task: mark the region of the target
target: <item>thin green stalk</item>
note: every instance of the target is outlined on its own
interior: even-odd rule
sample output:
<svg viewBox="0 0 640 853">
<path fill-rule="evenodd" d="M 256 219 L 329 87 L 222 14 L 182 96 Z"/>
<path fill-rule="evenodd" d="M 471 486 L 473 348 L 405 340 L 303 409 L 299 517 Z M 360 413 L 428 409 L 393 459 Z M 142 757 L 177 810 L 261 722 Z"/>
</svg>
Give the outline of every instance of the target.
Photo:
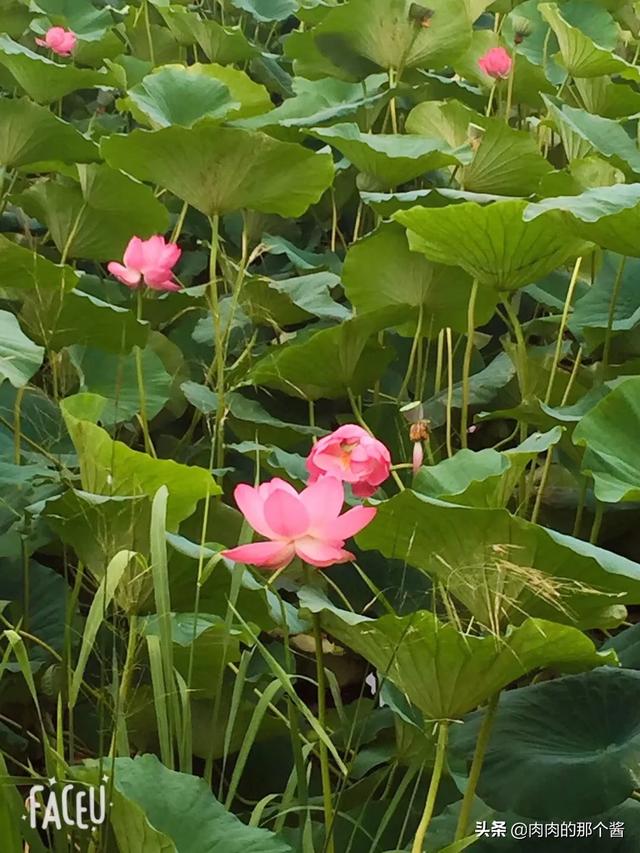
<svg viewBox="0 0 640 853">
<path fill-rule="evenodd" d="M 435 761 L 430 783 L 421 820 L 414 838 L 411 853 L 424 853 L 424 840 L 433 816 L 437 796 L 442 776 L 445 760 L 448 738 L 448 721 L 444 720 L 438 724 L 438 734 Z"/>
<path fill-rule="evenodd" d="M 138 641 L 137 620 L 137 614 L 133 613 L 129 615 L 129 630 L 127 647 L 123 672 L 118 695 L 116 713 L 116 729 L 114 730 L 111 750 L 112 754 L 116 755 L 116 745 L 118 741 L 118 729 L 126 713 L 127 704 L 135 669 L 136 650 Z"/>
<path fill-rule="evenodd" d="M 622 256 L 614 283 L 610 304 L 606 331 L 603 349 L 603 354 L 599 372 L 600 381 L 604 383 L 609 362 L 613 326 L 617 304 L 620 292 L 624 270 L 627 258 L 626 256 Z"/>
<path fill-rule="evenodd" d="M 395 93 L 392 91 L 396 85 L 394 81 L 394 69 L 390 68 L 388 73 L 389 81 L 389 89 L 391 93 L 390 103 L 389 101 L 392 130 L 394 134 L 398 133 L 397 107 L 395 97 Z"/>
<path fill-rule="evenodd" d="M 579 494 L 578 502 L 572 535 L 573 537 L 578 537 L 580 532 L 585 505 L 588 486 L 588 480 L 586 476 L 583 476 Z"/>
<path fill-rule="evenodd" d="M 213 323 L 214 341 L 214 357 L 211 368 L 215 368 L 215 389 L 218 396 L 218 406 L 216 412 L 214 437 L 216 466 L 219 468 L 223 466 L 224 460 L 224 441 L 225 395 L 224 383 L 225 379 L 224 349 L 217 286 L 217 263 L 219 244 L 219 217 L 216 213 L 211 219 L 211 239 L 209 273 L 210 305 Z"/>
<path fill-rule="evenodd" d="M 507 86 L 507 97 L 505 113 L 505 122 L 508 127 L 509 123 L 513 99 L 513 92 L 516 64 L 516 53 L 514 49 L 512 53 L 512 63 Z"/>
<path fill-rule="evenodd" d="M 328 749 L 324 741 L 318 743 L 319 751 L 324 817 L 326 836 L 324 849 L 325 853 L 335 853 L 335 846 L 333 838 L 334 824 L 334 819 Z M 324 730 L 326 726 L 326 689 L 327 691 L 321 628 L 319 614 L 313 613 L 313 632 L 316 650 L 316 666 L 317 678 L 318 722 Z"/>
<path fill-rule="evenodd" d="M 144 15 L 145 27 L 147 38 L 150 61 L 153 67 L 155 67 L 155 53 L 152 36 L 148 4 L 148 0 L 143 0 Z"/>
<path fill-rule="evenodd" d="M 14 462 L 18 467 L 21 463 L 21 437 L 22 433 L 21 426 L 22 401 L 26 390 L 26 386 L 22 386 L 17 389 L 13 412 L 14 416 L 13 424 L 14 440 Z"/>
<path fill-rule="evenodd" d="M 597 501 L 596 508 L 589 541 L 592 544 L 597 544 L 602 524 L 604 510 L 604 506 L 601 501 Z"/>
<path fill-rule="evenodd" d="M 556 347 L 550 375 L 544 401 L 547 406 L 550 402 L 556 375 L 561 358 L 565 332 L 576 286 L 583 258 L 580 256 L 576 260 L 564 304 L 560 327 L 558 331 Z"/>
<path fill-rule="evenodd" d="M 545 459 L 543 466 L 541 478 L 537 490 L 534 506 L 531 517 L 532 523 L 537 523 L 542 504 L 543 497 L 549 477 L 553 455 L 553 448 L 550 447 L 546 452 Z"/>
<path fill-rule="evenodd" d="M 447 358 L 447 391 L 446 414 L 446 442 L 447 454 L 450 459 L 453 455 L 452 433 L 453 423 L 452 415 L 453 401 L 453 356 L 452 331 L 450 327 L 446 327 Z"/>
<path fill-rule="evenodd" d="M 467 319 L 467 337 L 463 365 L 462 388 L 461 434 L 460 434 L 462 448 L 467 448 L 467 438 L 469 414 L 470 380 L 471 361 L 473 356 L 475 325 L 475 312 L 478 290 L 478 281 L 474 279 L 468 304 Z"/>
<path fill-rule="evenodd" d="M 402 400 L 407 390 L 414 368 L 418 347 L 421 343 L 422 339 L 422 334 L 424 310 L 424 305 L 421 303 L 419 307 L 418 321 L 415 334 L 413 340 L 406 372 L 398 396 L 398 401 Z"/>
<path fill-rule="evenodd" d="M 154 458 L 156 458 L 156 453 L 150 436 L 146 406 L 146 392 L 144 378 L 142 359 L 142 350 L 136 346 L 134 352 L 140 411 L 140 421 L 144 439 L 145 451 Z M 143 298 L 142 290 L 138 288 L 137 295 L 137 319 L 141 321 L 143 312 L 142 310 Z"/>
<path fill-rule="evenodd" d="M 456 828 L 455 841 L 459 841 L 467 836 L 475 794 L 494 722 L 500 694 L 496 693 L 490 700 L 487 706 L 484 718 L 480 728 L 476 742 L 473 758 Z"/>
<path fill-rule="evenodd" d="M 520 321 L 517 313 L 510 301 L 508 297 L 504 299 L 503 303 L 515 337 L 517 346 L 516 353 L 516 364 L 521 395 L 522 402 L 526 402 L 528 397 L 528 365 L 527 367 L 528 356 L 526 342 Z"/>
</svg>

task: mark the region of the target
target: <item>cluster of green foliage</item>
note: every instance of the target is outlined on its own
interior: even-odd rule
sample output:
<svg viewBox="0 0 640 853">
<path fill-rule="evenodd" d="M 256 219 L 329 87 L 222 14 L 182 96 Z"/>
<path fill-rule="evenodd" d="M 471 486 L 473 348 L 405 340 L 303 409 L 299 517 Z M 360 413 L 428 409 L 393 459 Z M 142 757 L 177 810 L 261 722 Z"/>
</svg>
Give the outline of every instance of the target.
<svg viewBox="0 0 640 853">
<path fill-rule="evenodd" d="M 640 11 L 632 0 L 272 0 L 134 0 L 0 0 L 0 845 L 3 853 L 82 850 L 91 853 L 430 853 L 548 851 L 553 840 L 492 837 L 475 832 L 477 822 L 622 824 L 624 836 L 566 839 L 563 851 L 636 853 L 640 844 L 640 635 L 634 623 L 640 600 L 640 555 L 635 534 L 640 506 Z M 378 515 L 350 544 L 357 560 L 315 573 L 295 562 L 276 577 L 227 560 L 220 551 L 251 541 L 252 532 L 232 501 L 234 485 L 280 477 L 302 489 L 311 443 L 347 421 L 365 425 L 391 452 L 394 474 L 373 497 Z M 109 778 L 107 819 L 96 827 L 32 826 L 23 803 L 32 784 L 52 779 L 94 786 Z M 106 272 L 132 238 L 155 233 L 181 245 L 177 292 L 127 289 Z M 54 25 L 78 37 L 71 57 L 60 57 L 35 44 Z M 487 75 L 477 62 L 495 47 L 508 51 L 512 67 L 504 79 Z M 411 470 L 417 428 L 427 463 Z"/>
</svg>

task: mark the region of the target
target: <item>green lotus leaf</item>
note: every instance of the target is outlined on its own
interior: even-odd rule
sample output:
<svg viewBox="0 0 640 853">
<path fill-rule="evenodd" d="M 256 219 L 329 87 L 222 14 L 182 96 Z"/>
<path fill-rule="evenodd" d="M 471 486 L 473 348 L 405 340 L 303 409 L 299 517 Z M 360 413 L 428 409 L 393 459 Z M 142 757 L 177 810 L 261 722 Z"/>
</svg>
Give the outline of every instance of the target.
<svg viewBox="0 0 640 853">
<path fill-rule="evenodd" d="M 64 96 L 79 89 L 86 89 L 112 85 L 111 77 L 107 72 L 76 68 L 72 65 L 63 65 L 38 54 L 21 45 L 4 35 L 0 35 L 0 64 L 6 68 L 21 88 L 34 100 L 41 104 L 49 104 L 59 100 Z"/>
<path fill-rule="evenodd" d="M 479 193 L 489 192 L 504 195 L 528 195 L 537 191 L 540 180 L 551 170 L 551 166 L 540 153 L 536 143 L 530 133 L 509 128 L 500 120 L 486 118 L 458 101 L 435 102 L 431 101 L 418 104 L 407 117 L 406 128 L 408 132 L 446 140 L 448 144 L 455 147 L 468 144 L 474 136 L 478 136 L 472 161 L 462 169 L 456 171 L 457 179 L 464 190 Z"/>
<path fill-rule="evenodd" d="M 122 168 L 139 179 L 164 186 L 207 215 L 223 214 L 245 208 L 292 217 L 300 216 L 313 204 L 318 201 L 332 182 L 334 169 L 330 155 L 313 152 L 296 144 L 277 141 L 262 133 L 233 128 L 219 128 L 204 121 L 191 129 L 172 127 L 152 132 L 137 130 L 128 135 L 114 135 L 102 141 L 101 149 L 108 162 L 116 168 Z"/>
<path fill-rule="evenodd" d="M 266 22 L 283 21 L 297 12 L 299 5 L 298 0 L 231 0 L 233 6 L 252 15 L 258 22 Z"/>
<path fill-rule="evenodd" d="M 576 303 L 568 324 L 570 332 L 586 344 L 588 352 L 592 352 L 604 343 L 608 328 L 614 336 L 635 329 L 640 323 L 640 294 L 637 284 L 640 273 L 640 260 L 635 258 L 625 258 L 605 251 L 601 268 L 596 273 L 592 285 Z M 618 292 L 613 301 L 614 290 Z"/>
<path fill-rule="evenodd" d="M 573 434 L 573 442 L 585 448 L 581 469 L 593 477 L 596 497 L 602 501 L 614 503 L 621 501 L 640 501 L 640 485 L 638 481 L 638 466 L 640 462 L 640 446 L 637 439 L 640 422 L 640 377 L 631 377 L 619 384 L 585 415 L 578 424 Z"/>
<path fill-rule="evenodd" d="M 63 176 L 34 184 L 19 196 L 19 203 L 28 212 L 46 224 L 59 251 L 67 258 L 87 258 L 104 261 L 120 258 L 132 235 L 146 238 L 155 233 L 164 233 L 168 226 L 168 214 L 166 208 L 155 197 L 152 190 L 117 170 L 104 165 L 79 166 L 77 182 Z"/>
<path fill-rule="evenodd" d="M 583 223 L 592 224 L 624 212 L 638 208 L 640 204 L 640 183 L 634 183 L 590 188 L 577 195 L 546 198 L 539 202 L 530 204 L 526 209 L 523 215 L 524 221 L 530 221 L 551 210 L 557 210 L 567 212 Z"/>
<path fill-rule="evenodd" d="M 88 0 L 35 0 L 30 4 L 32 10 L 46 15 L 51 24 L 65 27 L 71 30 L 83 40 L 94 41 L 100 39 L 104 32 L 112 26 L 114 22 L 109 9 L 102 8 L 98 9 Z"/>
<path fill-rule="evenodd" d="M 170 530 L 174 530 L 181 521 L 193 513 L 199 501 L 209 495 L 219 494 L 220 490 L 208 470 L 182 464 L 169 459 L 155 459 L 142 452 L 133 450 L 123 443 L 112 439 L 107 432 L 92 422 L 99 419 L 106 403 L 103 398 L 90 394 L 80 394 L 65 399 L 61 404 L 64 419 L 78 455 L 83 489 L 95 495 L 126 496 L 145 494 L 152 498 L 160 487 L 164 485 L 169 489 L 167 523 Z"/>
<path fill-rule="evenodd" d="M 100 160 L 97 146 L 83 136 L 71 125 L 53 115 L 49 109 L 39 106 L 26 98 L 18 99 L 2 98 L 0 102 L 0 164 L 10 168 L 29 166 L 48 161 L 59 161 L 64 163 L 89 162 Z"/>
<path fill-rule="evenodd" d="M 77 556 L 90 570 L 96 578 L 101 579 L 112 557 L 122 550 L 129 550 L 148 555 L 151 500 L 147 495 L 120 497 L 93 494 L 76 489 L 70 489 L 63 493 L 44 502 L 39 513 L 62 541 L 74 550 Z"/>
<path fill-rule="evenodd" d="M 179 65 L 166 65 L 148 75 L 129 91 L 127 98 L 122 102 L 124 107 L 132 111 L 138 121 L 155 129 L 176 125 L 191 127 L 202 118 L 221 121 L 271 110 L 271 102 L 265 88 L 251 80 L 245 73 L 235 68 L 213 64 L 207 65 L 195 64 L 187 68 Z"/>
<path fill-rule="evenodd" d="M 381 193 L 361 192 L 361 197 L 364 202 L 372 207 L 376 212 L 385 217 L 390 216 L 398 210 L 408 210 L 416 206 L 435 207 L 442 207 L 452 204 L 466 202 L 474 202 L 478 204 L 487 204 L 491 202 L 508 200 L 506 196 L 474 193 L 443 187 L 391 193 Z"/>
<path fill-rule="evenodd" d="M 503 509 L 456 506 L 406 490 L 378 507 L 376 519 L 356 537 L 360 548 L 378 550 L 387 558 L 402 560 L 439 578 L 451 594 L 462 602 L 483 625 L 490 625 L 492 617 L 487 602 L 498 596 L 505 615 L 516 625 L 522 620 L 523 614 L 586 626 L 616 623 L 623 614 L 619 604 L 636 603 L 640 594 L 640 565 L 582 541 L 513 516 Z"/>
<path fill-rule="evenodd" d="M 501 689 L 529 672 L 550 667 L 572 672 L 617 661 L 614 652 L 598 654 L 592 641 L 576 628 L 538 619 L 528 619 L 499 638 L 491 636 L 480 637 L 462 633 L 451 623 L 442 623 L 429 611 L 421 610 L 402 617 L 390 614 L 374 619 L 335 608 L 325 597 L 306 586 L 299 594 L 302 608 L 320 614 L 323 628 L 375 666 L 381 678 L 389 678 L 429 720 L 449 720 L 458 718 L 485 701 Z"/>
<path fill-rule="evenodd" d="M 213 20 L 203 20 L 182 6 L 171 5 L 163 8 L 161 5 L 158 10 L 177 39 L 183 44 L 192 44 L 196 42 L 205 54 L 208 60 L 225 66 L 249 61 L 259 53 L 258 49 L 250 42 L 239 27 L 226 27 Z"/>
<path fill-rule="evenodd" d="M 36 340 L 56 352 L 73 344 L 93 346 L 114 353 L 129 353 L 133 346 L 145 347 L 149 333 L 149 325 L 137 320 L 134 313 L 118 306 L 110 304 L 78 289 L 62 294 L 58 291 L 42 292 L 36 289 L 34 293 L 25 294 L 20 313 L 20 317 L 27 331 Z M 118 286 L 109 282 L 106 286 Z"/>
<path fill-rule="evenodd" d="M 429 8 L 432 13 L 428 27 L 422 25 L 421 18 L 413 16 L 411 0 L 351 0 L 346 4 L 331 10 L 313 32 L 319 49 L 338 65 L 358 69 L 358 59 L 362 67 L 394 69 L 439 67 L 451 63 L 455 56 L 465 50 L 471 38 L 471 22 L 465 0 L 429 0 Z"/>
<path fill-rule="evenodd" d="M 0 595 L 3 601 L 8 603 L 3 610 L 4 618 L 17 626 L 27 618 L 31 628 L 42 644 L 33 644 L 29 649 L 29 662 L 32 669 L 36 671 L 52 663 L 52 655 L 47 646 L 59 654 L 63 651 L 65 643 L 65 625 L 70 622 L 75 632 L 79 628 L 77 615 L 68 611 L 68 602 L 71 591 L 65 578 L 51 568 L 30 559 L 28 563 L 29 583 L 25 591 L 24 576 L 19 564 L 12 560 L 3 560 L 5 569 L 0 580 Z M 19 671 L 19 665 L 12 662 L 5 664 L 10 671 Z"/>
<path fill-rule="evenodd" d="M 407 320 L 411 310 L 402 305 L 393 309 L 382 309 L 343 322 L 339 325 L 317 331 L 312 329 L 309 333 L 280 346 L 257 362 L 250 374 L 253 383 L 279 389 L 290 395 L 309 399 L 345 397 L 348 389 L 358 393 L 370 386 L 380 377 L 391 357 L 391 352 L 372 338 L 377 332 Z"/>
<path fill-rule="evenodd" d="M 106 401 L 101 413 L 101 422 L 108 427 L 130 420 L 140 412 L 140 396 L 136 360 L 131 357 L 123 357 L 118 353 L 105 352 L 92 346 L 76 346 L 73 351 L 71 359 L 81 378 L 80 391 L 102 396 Z M 145 391 L 145 406 L 147 417 L 152 420 L 164 407 L 170 398 L 172 382 L 172 378 L 167 372 L 160 358 L 151 348 L 147 346 L 141 353 L 140 362 Z"/>
<path fill-rule="evenodd" d="M 547 210 L 564 210 L 576 220 L 575 230 L 580 236 L 601 246 L 625 256 L 640 257 L 640 247 L 635 235 L 640 224 L 640 184 L 618 184 L 613 186 L 590 189 L 577 196 L 546 199 L 538 204 L 529 206 L 524 217 L 530 219 Z"/>
<path fill-rule="evenodd" d="M 584 110 L 572 107 L 542 96 L 561 138 L 569 160 L 585 157 L 596 151 L 628 176 L 632 177 L 640 174 L 640 152 L 634 141 L 619 122 L 596 115 L 592 115 Z"/>
<path fill-rule="evenodd" d="M 616 74 L 636 82 L 640 81 L 640 71 L 633 65 L 625 61 L 611 50 L 611 46 L 601 46 L 594 41 L 577 26 L 572 26 L 563 16 L 556 3 L 540 3 L 540 12 L 552 28 L 558 41 L 563 64 L 572 77 L 598 77 L 611 74 Z M 582 7 L 589 11 L 592 16 L 592 24 L 598 28 L 598 35 L 607 40 L 607 30 L 615 32 L 615 23 L 606 10 L 597 8 L 594 4 L 581 3 Z"/>
<path fill-rule="evenodd" d="M 422 255 L 409 250 L 404 230 L 396 222 L 382 225 L 374 232 L 351 246 L 346 255 L 342 278 L 346 294 L 359 314 L 400 305 L 423 306 L 424 313 L 422 329 L 424 335 L 434 336 L 443 328 L 449 326 L 460 332 L 467 331 L 467 305 L 471 290 L 471 280 L 462 270 L 432 263 Z M 477 307 L 478 325 L 488 322 L 494 311 L 496 299 L 489 291 L 482 291 Z M 415 313 L 411 327 L 415 333 Z M 402 275 L 398 277 L 398 269 L 402 269 Z"/>
<path fill-rule="evenodd" d="M 292 853 L 292 848 L 272 832 L 245 824 L 218 801 L 203 780 L 195 776 L 170 770 L 162 764 L 156 756 L 149 754 L 134 758 L 115 758 L 113 764 L 115 806 L 111 821 L 117 843 L 122 850 L 132 850 L 130 839 L 145 838 L 148 846 L 161 851 L 188 849 L 192 853 L 208 853 L 217 847 L 228 853 Z"/>
<path fill-rule="evenodd" d="M 422 467 L 415 476 L 413 484 L 414 490 L 424 495 L 457 504 L 474 507 L 505 507 L 513 494 L 520 478 L 529 463 L 558 443 L 562 435 L 561 427 L 555 427 L 545 434 L 534 433 L 516 448 L 502 452 L 489 448 L 476 451 L 461 449 L 453 457 L 445 459 L 436 465 Z"/>
<path fill-rule="evenodd" d="M 459 265 L 481 284 L 502 292 L 516 290 L 546 275 L 571 257 L 580 253 L 583 245 L 573 234 L 561 214 L 552 211 L 530 222 L 525 222 L 522 217 L 528 203 L 520 200 L 510 200 L 483 206 L 470 202 L 438 209 L 416 208 L 396 212 L 392 217 L 407 228 L 411 250 L 423 252 L 431 261 L 455 266 Z"/>
<path fill-rule="evenodd" d="M 254 322 L 272 326 L 274 320 L 281 327 L 295 324 L 314 317 L 329 320 L 345 320 L 351 318 L 351 310 L 334 300 L 330 293 L 340 285 L 340 278 L 333 273 L 324 271 L 285 279 L 267 279 L 255 277 L 244 282 L 241 300 L 244 309 Z"/>
<path fill-rule="evenodd" d="M 349 160 L 359 171 L 372 176 L 382 183 L 392 187 L 447 165 L 458 165 L 471 160 L 471 152 L 469 147 L 451 148 L 446 142 L 434 139 L 427 139 L 414 135 L 402 135 L 362 133 L 356 124 L 343 123 L 324 128 L 309 129 L 309 134 L 333 146 Z"/>
<path fill-rule="evenodd" d="M 71 290 L 78 284 L 79 274 L 70 267 L 56 264 L 36 252 L 19 245 L 0 235 L 0 262 L 3 274 L 3 290 L 21 298 L 27 291 L 37 294 L 41 291 L 50 292 L 58 296 L 63 292 Z"/>
<path fill-rule="evenodd" d="M 491 806 L 541 820 L 578 819 L 601 813 L 627 799 L 639 784 L 640 725 L 635 711 L 640 700 L 640 672 L 603 666 L 592 671 L 508 692 L 501 696 L 478 786 L 478 795 Z M 483 713 L 477 711 L 462 727 L 455 727 L 451 734 L 451 754 L 453 759 L 469 763 Z"/>
<path fill-rule="evenodd" d="M 44 356 L 44 348 L 36 344 L 24 334 L 16 318 L 12 313 L 2 310 L 0 314 L 0 383 L 7 379 L 16 389 L 25 386 L 31 378 L 41 367 Z"/>
<path fill-rule="evenodd" d="M 235 122 L 236 126 L 252 129 L 268 128 L 272 131 L 276 128 L 306 128 L 328 123 L 358 113 L 365 114 L 365 111 L 376 109 L 388 98 L 388 94 L 380 90 L 386 81 L 386 75 L 378 74 L 365 79 L 362 83 L 356 84 L 331 78 L 313 80 L 297 77 L 292 80 L 293 96 L 285 99 L 278 107 L 262 114 Z"/>
<path fill-rule="evenodd" d="M 155 129 L 175 125 L 190 127 L 202 118 L 214 119 L 221 122 L 239 107 L 239 103 L 233 101 L 228 87 L 213 77 L 178 66 L 165 65 L 147 76 L 138 84 L 129 90 L 127 98 L 122 102 L 122 106 L 131 111 L 137 121 Z"/>
</svg>

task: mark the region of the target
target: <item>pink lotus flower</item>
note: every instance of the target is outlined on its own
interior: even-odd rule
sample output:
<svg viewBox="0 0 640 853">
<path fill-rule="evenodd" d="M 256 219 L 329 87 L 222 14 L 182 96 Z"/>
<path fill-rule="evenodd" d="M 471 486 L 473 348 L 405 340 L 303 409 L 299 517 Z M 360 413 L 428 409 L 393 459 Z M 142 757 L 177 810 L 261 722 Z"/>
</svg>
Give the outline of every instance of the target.
<svg viewBox="0 0 640 853">
<path fill-rule="evenodd" d="M 75 47 L 77 42 L 77 37 L 71 30 L 67 30 L 62 27 L 55 26 L 50 28 L 46 33 L 44 39 L 36 38 L 35 41 L 38 45 L 49 48 L 53 52 L 61 56 L 69 56 Z"/>
<path fill-rule="evenodd" d="M 386 446 L 372 436 L 363 428 L 353 423 L 341 427 L 318 441 L 313 448 L 307 460 L 307 468 L 311 476 L 309 482 L 314 483 L 321 475 L 328 474 L 352 485 L 353 494 L 360 497 L 369 497 L 374 494 L 380 484 L 389 477 L 391 462 L 390 454 Z"/>
<path fill-rule="evenodd" d="M 253 529 L 269 540 L 240 546 L 222 552 L 224 556 L 235 561 L 274 570 L 284 568 L 297 556 L 306 563 L 322 568 L 353 559 L 353 555 L 344 549 L 345 540 L 362 530 L 375 516 L 376 508 L 357 506 L 340 515 L 344 501 L 344 491 L 341 481 L 326 475 L 299 493 L 287 482 L 276 478 L 255 488 L 245 484 L 237 486 L 234 493 L 236 503 Z"/>
<path fill-rule="evenodd" d="M 489 50 L 478 60 L 478 65 L 486 74 L 495 79 L 503 79 L 508 77 L 512 68 L 512 58 L 504 47 L 497 47 Z"/>
<path fill-rule="evenodd" d="M 143 240 L 136 236 L 130 240 L 123 257 L 124 265 L 117 262 L 109 262 L 108 267 L 109 272 L 125 285 L 131 288 L 136 288 L 142 280 L 151 289 L 161 291 L 179 291 L 181 286 L 172 279 L 172 269 L 181 256 L 181 250 L 176 244 L 166 243 L 164 237 L 156 234 L 147 240 Z"/>
</svg>

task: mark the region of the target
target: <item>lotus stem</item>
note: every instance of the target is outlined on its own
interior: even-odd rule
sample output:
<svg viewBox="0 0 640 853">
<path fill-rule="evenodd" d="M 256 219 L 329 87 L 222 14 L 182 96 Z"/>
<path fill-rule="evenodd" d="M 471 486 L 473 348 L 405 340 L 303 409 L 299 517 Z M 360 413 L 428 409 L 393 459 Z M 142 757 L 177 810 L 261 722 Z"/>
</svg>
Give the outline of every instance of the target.
<svg viewBox="0 0 640 853">
<path fill-rule="evenodd" d="M 469 414 L 470 380 L 470 372 L 473 353 L 475 325 L 475 311 L 478 289 L 478 281 L 474 280 L 472 287 L 468 305 L 467 320 L 467 338 L 464 356 L 462 384 L 461 434 L 461 443 L 463 448 L 467 448 L 467 437 Z"/>
<path fill-rule="evenodd" d="M 324 741 L 320 740 L 318 746 L 320 764 L 325 830 L 326 830 L 325 853 L 335 853 L 335 848 L 333 836 L 334 824 L 334 819 L 328 749 Z M 326 693 L 327 687 L 326 683 L 322 634 L 319 614 L 314 613 L 312 619 L 316 655 L 318 722 L 323 729 L 325 729 L 326 719 Z M 305 566 L 305 573 L 309 576 L 309 569 Z"/>
<path fill-rule="evenodd" d="M 448 721 L 444 720 L 438 724 L 438 734 L 435 761 L 430 783 L 421 820 L 414 838 L 411 853 L 423 853 L 425 837 L 433 816 L 437 794 L 439 789 L 443 771 L 448 740 Z"/>
<path fill-rule="evenodd" d="M 620 292 L 627 256 L 622 256 L 614 283 L 610 304 L 602 358 L 599 372 L 601 382 L 604 382 L 609 362 L 613 325 L 615 317 L 615 312 Z"/>
<path fill-rule="evenodd" d="M 573 271 L 563 309 L 560 326 L 558 331 L 556 347 L 552 367 L 544 400 L 547 406 L 550 402 L 556 375 L 561 358 L 564 335 L 567 326 L 569 313 L 571 306 L 583 258 L 581 256 L 576 259 Z"/>
<path fill-rule="evenodd" d="M 459 815 L 454 841 L 459 841 L 466 837 L 468 830 L 474 800 L 492 729 L 499 700 L 500 693 L 496 693 L 489 701 L 482 724 L 479 731 L 468 779 Z"/>
<path fill-rule="evenodd" d="M 452 418 L 453 396 L 453 356 L 452 331 L 450 327 L 446 327 L 446 333 L 447 355 L 447 391 L 446 414 L 446 442 L 447 454 L 450 459 L 453 455 L 452 432 Z"/>
<path fill-rule="evenodd" d="M 142 350 L 137 345 L 134 350 L 136 373 L 138 389 L 140 411 L 139 420 L 142 428 L 145 450 L 151 457 L 156 458 L 155 450 L 150 435 L 146 407 L 146 391 L 144 381 L 144 377 L 142 359 Z M 142 321 L 142 291 L 139 289 L 137 293 L 137 319 Z"/>
</svg>

